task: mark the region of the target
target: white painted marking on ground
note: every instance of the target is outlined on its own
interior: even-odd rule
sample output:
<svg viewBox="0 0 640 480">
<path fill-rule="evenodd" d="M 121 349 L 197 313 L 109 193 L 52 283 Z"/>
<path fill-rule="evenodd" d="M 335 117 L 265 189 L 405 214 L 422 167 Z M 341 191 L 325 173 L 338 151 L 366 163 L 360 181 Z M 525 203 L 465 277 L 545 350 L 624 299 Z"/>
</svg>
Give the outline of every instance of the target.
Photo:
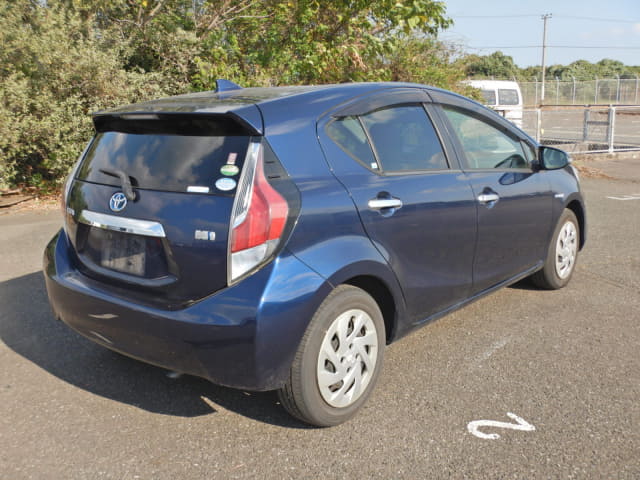
<svg viewBox="0 0 640 480">
<path fill-rule="evenodd" d="M 486 360 L 491 356 L 498 350 L 502 348 L 507 344 L 509 340 L 506 338 L 497 341 L 492 344 L 480 357 L 480 361 L 482 361 Z"/>
<path fill-rule="evenodd" d="M 216 403 L 212 401 L 212 400 L 205 396 L 201 395 L 200 398 L 206 404 L 211 408 L 213 412 L 219 413 L 228 412 L 228 410 Z"/>
<path fill-rule="evenodd" d="M 607 196 L 606 198 L 610 199 L 623 201 L 632 200 L 640 200 L 640 193 L 635 193 L 630 195 L 616 196 Z"/>
<path fill-rule="evenodd" d="M 502 428 L 525 431 L 535 431 L 535 427 L 520 417 L 508 411 L 507 415 L 516 422 L 516 424 L 512 423 L 489 420 L 478 420 L 470 422 L 467 426 L 468 431 L 476 437 L 484 439 L 499 439 L 500 435 L 496 433 L 491 433 L 487 434 L 479 431 L 479 428 L 484 427 Z"/>
</svg>

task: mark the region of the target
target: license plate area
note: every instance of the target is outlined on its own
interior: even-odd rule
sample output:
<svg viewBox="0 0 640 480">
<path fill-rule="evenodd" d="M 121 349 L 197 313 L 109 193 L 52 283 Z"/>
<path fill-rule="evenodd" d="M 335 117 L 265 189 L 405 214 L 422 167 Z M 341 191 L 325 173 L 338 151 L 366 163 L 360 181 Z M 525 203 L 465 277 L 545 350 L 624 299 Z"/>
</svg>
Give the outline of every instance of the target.
<svg viewBox="0 0 640 480">
<path fill-rule="evenodd" d="M 145 276 L 146 256 L 146 242 L 145 237 L 107 230 L 102 230 L 102 245 L 100 259 L 100 266 L 113 270 L 128 274 L 142 277 Z"/>
<path fill-rule="evenodd" d="M 95 275 L 102 280 L 109 279 L 119 282 L 123 281 L 143 287 L 163 287 L 177 281 L 177 271 L 169 269 L 168 260 L 168 247 L 162 238 L 129 233 L 81 224 L 78 224 L 76 239 L 76 250 L 81 267 L 86 274 L 91 276 Z"/>
</svg>

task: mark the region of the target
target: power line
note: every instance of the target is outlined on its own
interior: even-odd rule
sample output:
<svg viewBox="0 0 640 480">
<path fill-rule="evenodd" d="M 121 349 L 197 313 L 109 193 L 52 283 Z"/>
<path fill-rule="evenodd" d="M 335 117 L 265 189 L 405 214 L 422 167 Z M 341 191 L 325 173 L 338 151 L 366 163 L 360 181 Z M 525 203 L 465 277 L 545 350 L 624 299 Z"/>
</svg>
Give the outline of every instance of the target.
<svg viewBox="0 0 640 480">
<path fill-rule="evenodd" d="M 537 17 L 540 15 L 528 14 L 521 14 L 519 15 L 452 15 L 452 17 L 459 18 L 514 18 L 533 17 Z"/>
<path fill-rule="evenodd" d="M 640 23 L 640 20 L 618 19 L 603 18 L 593 17 L 582 16 L 560 15 L 556 15 L 556 17 L 561 18 L 576 19 L 581 20 L 596 21 L 607 22 L 624 23 L 628 23 L 632 24 L 636 23 Z"/>
<path fill-rule="evenodd" d="M 640 50 L 640 46 L 590 46 L 568 45 L 547 45 L 547 48 L 555 48 L 578 49 L 613 49 L 620 50 L 618 49 L 633 50 Z M 540 45 L 526 45 L 522 46 L 470 46 L 467 48 L 476 49 L 516 49 L 539 48 L 543 47 Z"/>
<path fill-rule="evenodd" d="M 604 18 L 580 16 L 564 15 L 555 15 L 556 18 L 570 19 L 594 21 L 618 23 L 627 23 L 631 24 L 640 23 L 640 20 L 618 19 Z M 540 15 L 532 14 L 506 15 L 458 15 L 452 14 L 451 16 L 455 18 L 473 19 L 512 18 L 538 17 Z"/>
<path fill-rule="evenodd" d="M 583 49 L 581 48 L 590 49 L 617 49 L 636 50 L 640 50 L 640 46 L 588 46 L 566 45 L 553 45 L 549 47 L 556 48 L 568 48 Z"/>
</svg>

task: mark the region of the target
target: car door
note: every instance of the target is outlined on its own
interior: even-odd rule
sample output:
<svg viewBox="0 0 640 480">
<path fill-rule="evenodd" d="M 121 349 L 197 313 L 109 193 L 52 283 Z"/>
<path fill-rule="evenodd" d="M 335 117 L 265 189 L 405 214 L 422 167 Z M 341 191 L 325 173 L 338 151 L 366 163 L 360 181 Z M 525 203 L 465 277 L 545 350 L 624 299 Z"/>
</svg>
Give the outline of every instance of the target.
<svg viewBox="0 0 640 480">
<path fill-rule="evenodd" d="M 417 323 L 465 298 L 469 292 L 472 280 L 472 268 L 476 231 L 476 205 L 470 185 L 455 163 L 449 164 L 446 143 L 435 129 L 423 104 L 428 98 L 422 89 L 410 92 L 406 90 L 366 99 L 323 118 L 318 124 L 318 135 L 330 167 L 351 195 L 367 233 L 395 273 L 402 288 L 412 322 Z"/>
<path fill-rule="evenodd" d="M 471 102 L 457 99 L 448 103 L 442 94 L 440 106 L 442 116 L 453 139 L 464 171 L 472 187 L 478 206 L 478 231 L 473 278 L 473 292 L 477 293 L 536 268 L 544 260 L 551 224 L 551 212 L 552 196 L 545 176 L 534 168 L 533 148 L 520 133 L 489 112 Z"/>
</svg>

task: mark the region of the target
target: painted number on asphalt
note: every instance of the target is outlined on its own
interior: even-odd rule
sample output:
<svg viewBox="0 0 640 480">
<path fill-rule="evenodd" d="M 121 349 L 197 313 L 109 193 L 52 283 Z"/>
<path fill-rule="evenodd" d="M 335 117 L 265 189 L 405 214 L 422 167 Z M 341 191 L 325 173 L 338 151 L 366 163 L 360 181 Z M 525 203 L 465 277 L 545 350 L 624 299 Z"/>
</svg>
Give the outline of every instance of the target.
<svg viewBox="0 0 640 480">
<path fill-rule="evenodd" d="M 615 196 L 607 196 L 606 198 L 610 199 L 623 201 L 630 200 L 640 200 L 640 193 L 636 193 L 631 195 Z"/>
<path fill-rule="evenodd" d="M 484 439 L 496 439 L 500 438 L 500 435 L 496 433 L 482 433 L 479 429 L 483 427 L 488 427 L 508 429 L 527 431 L 534 431 L 535 427 L 520 417 L 508 411 L 507 416 L 508 416 L 517 423 L 512 423 L 489 420 L 478 420 L 470 422 L 467 426 L 468 431 L 476 437 Z"/>
</svg>

